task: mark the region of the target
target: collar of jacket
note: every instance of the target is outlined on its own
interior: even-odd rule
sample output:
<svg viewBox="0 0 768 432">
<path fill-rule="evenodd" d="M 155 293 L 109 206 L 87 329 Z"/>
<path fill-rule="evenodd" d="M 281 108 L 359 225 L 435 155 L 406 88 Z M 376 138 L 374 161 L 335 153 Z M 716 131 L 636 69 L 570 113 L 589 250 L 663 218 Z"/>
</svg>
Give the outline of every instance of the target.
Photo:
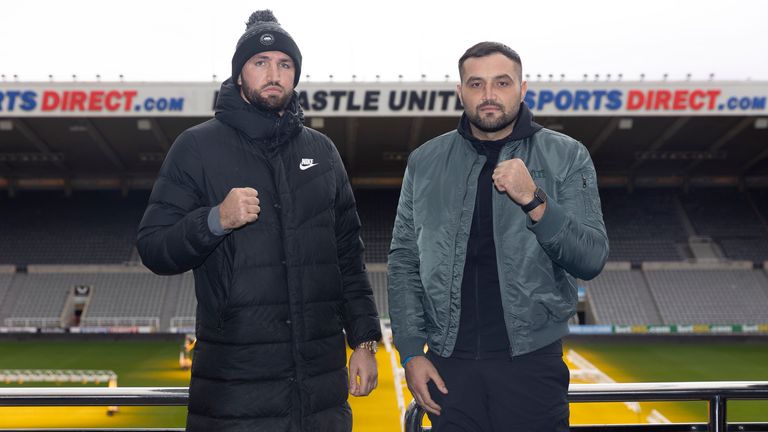
<svg viewBox="0 0 768 432">
<path fill-rule="evenodd" d="M 469 120 L 465 112 L 462 115 L 457 130 L 462 137 L 469 141 L 478 152 L 484 153 L 483 147 L 488 145 L 500 147 L 509 142 L 526 138 L 531 136 L 543 127 L 533 120 L 533 115 L 524 102 L 521 102 L 515 125 L 511 134 L 498 140 L 492 141 L 487 141 L 481 140 L 473 136 L 470 127 Z"/>
<path fill-rule="evenodd" d="M 303 126 L 303 112 L 298 102 L 298 96 L 295 90 L 288 106 L 282 116 L 275 113 L 260 109 L 243 100 L 237 87 L 230 78 L 223 82 L 215 105 L 215 117 L 224 123 L 242 132 L 252 140 L 266 144 L 270 146 L 287 141 L 299 133 Z"/>
</svg>

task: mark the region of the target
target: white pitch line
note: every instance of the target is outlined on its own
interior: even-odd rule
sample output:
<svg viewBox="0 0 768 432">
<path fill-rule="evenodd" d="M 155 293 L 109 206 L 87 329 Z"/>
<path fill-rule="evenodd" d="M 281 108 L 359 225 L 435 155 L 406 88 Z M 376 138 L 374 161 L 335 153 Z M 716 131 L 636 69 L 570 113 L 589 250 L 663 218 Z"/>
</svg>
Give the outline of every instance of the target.
<svg viewBox="0 0 768 432">
<path fill-rule="evenodd" d="M 400 424 L 400 430 L 404 432 L 404 418 L 407 407 L 405 403 L 403 388 L 404 374 L 404 370 L 397 361 L 396 353 L 392 345 L 392 334 L 391 329 L 383 319 L 381 323 L 382 339 L 386 350 L 389 355 L 391 368 L 393 373 L 393 380 L 397 403 L 400 414 L 399 416 Z"/>
<path fill-rule="evenodd" d="M 653 409 L 647 419 L 650 423 L 672 423 L 668 419 L 655 409 Z"/>
<path fill-rule="evenodd" d="M 576 376 L 585 376 L 597 383 L 615 383 L 616 381 L 571 348 L 566 355 L 567 359 L 580 369 L 572 372 Z M 653 409 L 646 419 L 650 423 L 672 423 L 658 411 Z M 630 402 L 628 401 L 624 403 L 630 411 L 640 414 L 641 408 L 639 402 Z"/>
</svg>

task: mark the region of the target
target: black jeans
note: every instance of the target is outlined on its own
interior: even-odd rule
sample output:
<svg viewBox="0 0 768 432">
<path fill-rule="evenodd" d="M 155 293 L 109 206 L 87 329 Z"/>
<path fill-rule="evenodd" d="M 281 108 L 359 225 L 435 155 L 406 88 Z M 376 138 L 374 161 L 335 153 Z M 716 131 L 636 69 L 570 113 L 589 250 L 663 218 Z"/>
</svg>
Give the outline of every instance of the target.
<svg viewBox="0 0 768 432">
<path fill-rule="evenodd" d="M 562 341 L 556 342 L 531 353 L 511 358 L 480 360 L 442 358 L 430 352 L 426 356 L 435 366 L 446 384 L 449 394 L 443 395 L 430 381 L 429 390 L 432 398 L 442 408 L 440 416 L 429 415 L 435 432 L 569 432 L 569 409 L 567 397 L 570 374 L 562 358 Z"/>
</svg>

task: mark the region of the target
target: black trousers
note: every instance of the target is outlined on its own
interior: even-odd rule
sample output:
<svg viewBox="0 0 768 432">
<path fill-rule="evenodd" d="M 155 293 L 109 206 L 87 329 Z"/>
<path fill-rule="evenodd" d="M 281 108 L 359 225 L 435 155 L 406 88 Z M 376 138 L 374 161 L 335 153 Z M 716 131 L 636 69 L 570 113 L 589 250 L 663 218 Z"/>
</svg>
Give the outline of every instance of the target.
<svg viewBox="0 0 768 432">
<path fill-rule="evenodd" d="M 443 395 L 431 381 L 428 388 L 432 398 L 442 408 L 440 416 L 429 414 L 433 427 L 433 432 L 569 432 L 569 409 L 567 397 L 570 374 L 562 358 L 562 342 L 558 341 L 531 353 L 511 358 L 480 360 L 449 358 L 442 358 L 430 352 L 426 355 L 435 366 L 446 384 L 449 394 Z"/>
</svg>

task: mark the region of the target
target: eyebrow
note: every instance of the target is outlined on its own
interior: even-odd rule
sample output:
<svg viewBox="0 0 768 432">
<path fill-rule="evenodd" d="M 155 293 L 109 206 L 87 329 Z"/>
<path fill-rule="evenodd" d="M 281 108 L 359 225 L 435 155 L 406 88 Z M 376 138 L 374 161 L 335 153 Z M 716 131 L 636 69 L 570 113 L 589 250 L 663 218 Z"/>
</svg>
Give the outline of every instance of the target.
<svg viewBox="0 0 768 432">
<path fill-rule="evenodd" d="M 513 76 L 509 74 L 501 74 L 490 78 L 493 80 L 508 78 L 514 80 Z M 478 80 L 483 80 L 483 78 L 479 76 L 471 76 L 467 78 L 467 81 Z"/>
</svg>

